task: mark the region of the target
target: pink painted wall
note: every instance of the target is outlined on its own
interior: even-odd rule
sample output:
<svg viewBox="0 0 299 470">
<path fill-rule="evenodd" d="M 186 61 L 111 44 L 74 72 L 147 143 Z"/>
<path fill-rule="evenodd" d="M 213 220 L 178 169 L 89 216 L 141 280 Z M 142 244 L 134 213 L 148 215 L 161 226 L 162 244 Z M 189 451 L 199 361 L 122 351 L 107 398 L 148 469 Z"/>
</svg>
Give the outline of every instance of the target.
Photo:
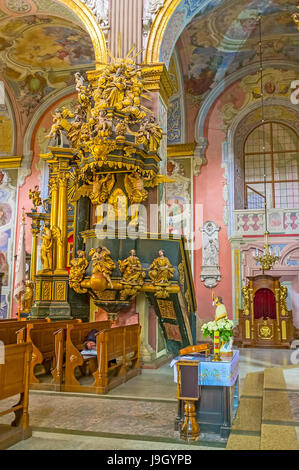
<svg viewBox="0 0 299 470">
<path fill-rule="evenodd" d="M 219 104 L 217 100 L 207 117 L 205 127 L 205 135 L 208 141 L 206 152 L 207 164 L 201 167 L 200 176 L 194 176 L 194 225 L 198 248 L 194 253 L 194 278 L 197 306 L 197 314 L 200 319 L 213 319 L 215 309 L 212 305 L 211 292 L 200 279 L 202 260 L 201 233 L 198 227 L 209 220 L 214 222 L 220 227 L 219 236 L 219 243 L 220 251 L 219 260 L 221 280 L 213 290 L 216 296 L 221 296 L 228 312 L 229 317 L 232 317 L 232 272 L 231 249 L 228 239 L 228 227 L 224 224 L 223 215 L 225 204 L 223 197 L 223 187 L 225 183 L 224 170 L 221 166 L 222 162 L 222 143 L 226 138 L 226 134 L 221 129 L 222 120 L 219 110 Z"/>
</svg>

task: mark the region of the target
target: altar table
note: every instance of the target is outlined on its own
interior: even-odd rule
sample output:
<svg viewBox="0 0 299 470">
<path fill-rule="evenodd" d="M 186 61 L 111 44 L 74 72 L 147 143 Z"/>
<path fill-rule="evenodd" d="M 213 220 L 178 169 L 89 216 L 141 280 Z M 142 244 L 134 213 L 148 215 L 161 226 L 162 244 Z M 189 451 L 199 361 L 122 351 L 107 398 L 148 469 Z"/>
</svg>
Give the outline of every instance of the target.
<svg viewBox="0 0 299 470">
<path fill-rule="evenodd" d="M 177 373 L 175 364 L 180 360 L 198 362 L 198 370 L 199 400 L 195 402 L 197 419 L 202 433 L 216 433 L 222 438 L 228 438 L 230 432 L 233 419 L 238 405 L 239 397 L 239 351 L 234 349 L 232 358 L 226 358 L 219 362 L 212 362 L 213 356 L 205 357 L 197 355 L 189 355 L 177 357 L 171 362 L 170 366 L 174 368 L 174 381 L 177 381 Z M 175 429 L 178 430 L 183 419 L 183 400 L 178 400 L 178 414 L 175 423 Z"/>
</svg>

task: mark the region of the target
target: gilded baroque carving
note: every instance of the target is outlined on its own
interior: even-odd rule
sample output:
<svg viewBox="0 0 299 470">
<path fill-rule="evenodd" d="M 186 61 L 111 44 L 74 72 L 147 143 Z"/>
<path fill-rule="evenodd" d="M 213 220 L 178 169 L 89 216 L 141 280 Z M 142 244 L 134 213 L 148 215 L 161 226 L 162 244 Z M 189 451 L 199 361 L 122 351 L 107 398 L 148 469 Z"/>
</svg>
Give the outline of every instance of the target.
<svg viewBox="0 0 299 470">
<path fill-rule="evenodd" d="M 287 302 L 288 290 L 286 286 L 282 285 L 280 285 L 280 295 L 279 304 L 280 302 L 281 315 L 286 315 L 288 311 L 287 308 Z"/>
<path fill-rule="evenodd" d="M 145 272 L 139 259 L 136 255 L 134 248 L 130 252 L 130 256 L 123 260 L 118 260 L 119 269 L 122 275 L 121 282 L 124 286 L 124 287 L 120 294 L 120 300 L 126 300 L 129 296 L 131 299 L 135 297 L 144 283 L 144 280 L 146 276 Z"/>
<path fill-rule="evenodd" d="M 149 269 L 149 276 L 155 286 L 170 286 L 170 279 L 172 279 L 174 275 L 174 269 L 169 260 L 164 254 L 164 250 L 160 249 L 158 254 L 160 255 L 154 260 Z"/>
<path fill-rule="evenodd" d="M 30 280 L 29 279 L 25 281 L 25 292 L 22 298 L 22 304 L 21 309 L 23 313 L 30 313 L 32 305 L 33 305 L 34 301 L 34 283 Z"/>
<path fill-rule="evenodd" d="M 65 289 L 65 283 L 63 282 L 56 282 L 55 285 L 55 300 L 58 301 L 62 301 L 66 300 Z"/>
<path fill-rule="evenodd" d="M 99 247 L 90 251 L 89 254 L 91 257 L 93 270 L 92 275 L 99 273 L 101 273 L 107 281 L 110 288 L 114 288 L 110 277 L 112 273 L 116 266 L 110 255 L 111 254 L 107 247 L 103 246 L 104 247 Z"/>
<path fill-rule="evenodd" d="M 88 266 L 88 262 L 85 255 L 85 251 L 79 250 L 77 252 L 78 257 L 71 260 L 70 264 L 69 285 L 70 287 L 74 289 L 75 292 L 80 293 L 86 293 L 88 289 L 82 288 L 81 288 L 80 284 L 83 279 L 86 270 Z"/>
<path fill-rule="evenodd" d="M 50 301 L 51 299 L 51 282 L 49 281 L 44 281 L 42 284 L 42 300 L 46 301 Z"/>
<path fill-rule="evenodd" d="M 185 282 L 184 265 L 182 261 L 178 266 L 179 278 L 182 289 L 184 290 Z"/>
<path fill-rule="evenodd" d="M 43 271 L 47 271 L 52 269 L 53 267 L 53 234 L 50 228 L 49 223 L 50 222 L 46 222 L 43 229 L 41 238 L 42 242 L 40 252 L 41 259 Z"/>
<path fill-rule="evenodd" d="M 245 315 L 249 315 L 250 311 L 249 312 L 250 300 L 249 285 L 242 287 L 243 305 L 243 310 Z"/>
<path fill-rule="evenodd" d="M 31 210 L 37 212 L 37 208 L 42 205 L 42 201 L 40 197 L 40 192 L 39 187 L 37 184 L 34 189 L 34 190 L 29 189 L 29 199 L 31 199 L 33 203 L 34 209 Z"/>
<path fill-rule="evenodd" d="M 176 314 L 174 308 L 173 302 L 169 300 L 157 300 L 157 301 L 162 318 L 170 319 L 175 320 L 177 319 Z"/>
</svg>

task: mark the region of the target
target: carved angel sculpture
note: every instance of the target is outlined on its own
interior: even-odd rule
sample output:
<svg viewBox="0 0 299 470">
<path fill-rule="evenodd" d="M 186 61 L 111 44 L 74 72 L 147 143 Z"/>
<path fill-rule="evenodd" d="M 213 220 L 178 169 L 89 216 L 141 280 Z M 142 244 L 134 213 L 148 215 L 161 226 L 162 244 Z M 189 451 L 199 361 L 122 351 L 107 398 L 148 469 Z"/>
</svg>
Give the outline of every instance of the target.
<svg viewBox="0 0 299 470">
<path fill-rule="evenodd" d="M 92 249 L 89 254 L 92 258 L 92 262 L 93 270 L 92 274 L 101 273 L 108 282 L 110 288 L 114 288 L 110 277 L 112 273 L 116 266 L 110 255 L 110 251 L 105 247 L 99 247 L 96 249 Z"/>
<path fill-rule="evenodd" d="M 85 251 L 79 250 L 77 252 L 78 258 L 75 258 L 71 260 L 70 265 L 71 265 L 69 277 L 69 286 L 75 290 L 75 292 L 80 293 L 86 293 L 88 289 L 81 288 L 80 284 L 83 279 L 86 270 L 88 266 L 88 262 L 85 255 Z"/>
</svg>

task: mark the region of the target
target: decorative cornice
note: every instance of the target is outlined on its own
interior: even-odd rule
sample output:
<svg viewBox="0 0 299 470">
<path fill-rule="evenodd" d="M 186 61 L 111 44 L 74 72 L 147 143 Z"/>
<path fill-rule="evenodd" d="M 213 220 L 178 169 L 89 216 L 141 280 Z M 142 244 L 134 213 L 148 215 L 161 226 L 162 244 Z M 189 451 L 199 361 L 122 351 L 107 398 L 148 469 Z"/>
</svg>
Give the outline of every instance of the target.
<svg viewBox="0 0 299 470">
<path fill-rule="evenodd" d="M 142 70 L 142 75 L 143 79 L 146 79 L 146 86 L 149 91 L 159 91 L 162 98 L 166 105 L 168 105 L 168 101 L 170 97 L 174 94 L 175 90 L 169 74 L 164 63 L 157 63 L 144 66 Z"/>
<path fill-rule="evenodd" d="M 23 157 L 24 156 L 1 156 L 0 159 L 0 167 L 1 169 L 10 168 L 20 168 Z"/>
<path fill-rule="evenodd" d="M 195 149 L 197 144 L 195 142 L 191 143 L 179 144 L 172 144 L 167 146 L 167 157 L 170 158 L 182 156 L 194 156 Z"/>
</svg>

